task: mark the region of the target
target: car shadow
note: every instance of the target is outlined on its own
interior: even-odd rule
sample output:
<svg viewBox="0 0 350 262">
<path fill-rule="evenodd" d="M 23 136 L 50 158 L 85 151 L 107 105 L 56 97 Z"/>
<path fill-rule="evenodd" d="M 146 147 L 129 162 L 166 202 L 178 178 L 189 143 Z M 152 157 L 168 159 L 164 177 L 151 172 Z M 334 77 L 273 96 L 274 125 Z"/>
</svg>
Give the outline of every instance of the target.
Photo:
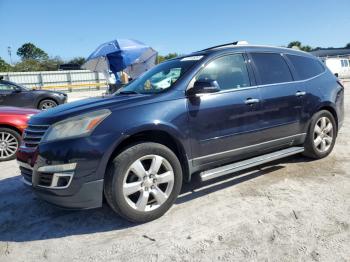
<svg viewBox="0 0 350 262">
<path fill-rule="evenodd" d="M 80 235 L 126 229 L 139 225 L 127 221 L 119 217 L 104 203 L 103 208 L 77 211 L 64 210 L 51 205 L 41 200 L 33 193 L 31 189 L 23 184 L 20 176 L 13 177 L 0 180 L 0 241 L 20 242 L 41 240 L 58 238 L 75 235 Z M 205 182 L 201 182 L 196 175 L 190 184 L 184 184 L 181 193 L 176 202 L 177 205 L 181 204 L 206 195 L 244 182 L 258 177 L 270 174 L 284 167 L 281 164 L 293 162 L 303 162 L 307 160 L 298 156 L 293 158 L 287 158 L 281 161 L 267 164 L 254 169 L 225 176 Z"/>
</svg>

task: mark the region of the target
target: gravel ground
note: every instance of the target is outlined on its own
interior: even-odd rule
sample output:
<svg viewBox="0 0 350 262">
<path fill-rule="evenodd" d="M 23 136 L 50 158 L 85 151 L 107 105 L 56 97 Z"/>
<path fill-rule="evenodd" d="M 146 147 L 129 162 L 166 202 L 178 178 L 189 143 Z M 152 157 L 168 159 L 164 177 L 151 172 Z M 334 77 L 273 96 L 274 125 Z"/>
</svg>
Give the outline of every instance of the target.
<svg viewBox="0 0 350 262">
<path fill-rule="evenodd" d="M 333 152 L 328 158 L 312 162 L 301 156 L 296 156 L 274 162 L 259 169 L 222 178 L 210 183 L 202 183 L 195 181 L 190 185 L 185 185 L 176 205 L 164 216 L 156 221 L 139 225 L 128 223 L 119 218 L 106 206 L 99 209 L 83 211 L 66 211 L 58 209 L 38 199 L 20 180 L 18 169 L 15 161 L 1 163 L 0 184 L 0 261 L 37 261 L 42 260 L 61 261 L 214 261 L 350 261 L 350 117 L 347 113 L 346 119 Z M 346 112 L 349 112 L 350 96 L 347 91 L 346 98 Z"/>
</svg>

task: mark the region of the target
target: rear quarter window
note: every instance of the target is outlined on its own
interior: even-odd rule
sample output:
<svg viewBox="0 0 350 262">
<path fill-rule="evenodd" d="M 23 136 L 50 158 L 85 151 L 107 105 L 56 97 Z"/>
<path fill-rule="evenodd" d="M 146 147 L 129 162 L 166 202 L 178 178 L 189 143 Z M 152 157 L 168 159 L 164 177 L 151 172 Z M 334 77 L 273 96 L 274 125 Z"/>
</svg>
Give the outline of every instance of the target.
<svg viewBox="0 0 350 262">
<path fill-rule="evenodd" d="M 312 58 L 295 55 L 286 55 L 286 56 L 290 61 L 293 65 L 301 81 L 318 75 L 325 71 L 325 69 L 321 62 L 317 60 Z"/>
</svg>

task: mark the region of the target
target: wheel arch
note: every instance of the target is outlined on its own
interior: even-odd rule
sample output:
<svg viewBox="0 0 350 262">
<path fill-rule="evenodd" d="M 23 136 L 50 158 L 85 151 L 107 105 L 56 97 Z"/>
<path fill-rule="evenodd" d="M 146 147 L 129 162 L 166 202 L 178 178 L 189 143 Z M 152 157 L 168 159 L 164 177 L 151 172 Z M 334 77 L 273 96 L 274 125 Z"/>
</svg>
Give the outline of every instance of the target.
<svg viewBox="0 0 350 262">
<path fill-rule="evenodd" d="M 22 134 L 22 131 L 16 127 L 12 125 L 6 124 L 1 124 L 0 122 L 0 128 L 7 128 L 12 130 L 16 132 L 20 135 Z"/>
<path fill-rule="evenodd" d="M 50 100 L 54 101 L 58 106 L 59 104 L 59 103 L 55 98 L 48 96 L 44 96 L 46 97 L 40 97 L 37 99 L 36 108 L 39 109 L 40 103 L 45 100 Z"/>
<path fill-rule="evenodd" d="M 316 113 L 323 110 L 329 111 L 333 116 L 335 120 L 336 124 L 336 133 L 338 133 L 338 131 L 339 121 L 337 112 L 334 106 L 330 103 L 326 103 L 326 104 L 321 105 L 315 113 Z"/>
<path fill-rule="evenodd" d="M 114 147 L 108 158 L 108 160 L 105 166 L 104 175 L 112 160 L 121 152 L 126 148 L 132 145 L 142 142 L 153 142 L 161 144 L 171 149 L 175 154 L 178 158 L 181 164 L 183 173 L 183 177 L 185 181 L 189 181 L 191 176 L 189 163 L 185 148 L 175 134 L 170 132 L 163 129 L 142 129 L 144 130 L 139 130 L 132 133 L 124 136 Z"/>
</svg>

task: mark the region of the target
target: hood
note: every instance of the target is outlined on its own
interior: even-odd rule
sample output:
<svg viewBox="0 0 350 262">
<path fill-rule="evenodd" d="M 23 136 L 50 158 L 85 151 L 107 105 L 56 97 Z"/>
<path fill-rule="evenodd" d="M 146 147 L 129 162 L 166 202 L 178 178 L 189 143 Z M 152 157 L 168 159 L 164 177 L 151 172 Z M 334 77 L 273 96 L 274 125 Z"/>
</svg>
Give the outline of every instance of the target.
<svg viewBox="0 0 350 262">
<path fill-rule="evenodd" d="M 0 114 L 3 114 L 24 115 L 36 114 L 42 111 L 39 110 L 27 108 L 13 107 L 0 107 Z"/>
<path fill-rule="evenodd" d="M 52 124 L 70 117 L 101 109 L 110 109 L 111 111 L 115 110 L 124 106 L 131 106 L 136 105 L 143 101 L 151 99 L 154 96 L 150 95 L 121 95 L 113 96 L 97 97 L 80 100 L 73 102 L 65 104 L 59 106 L 40 113 L 34 116 L 30 120 L 30 124 L 46 125 L 50 125 Z"/>
</svg>

